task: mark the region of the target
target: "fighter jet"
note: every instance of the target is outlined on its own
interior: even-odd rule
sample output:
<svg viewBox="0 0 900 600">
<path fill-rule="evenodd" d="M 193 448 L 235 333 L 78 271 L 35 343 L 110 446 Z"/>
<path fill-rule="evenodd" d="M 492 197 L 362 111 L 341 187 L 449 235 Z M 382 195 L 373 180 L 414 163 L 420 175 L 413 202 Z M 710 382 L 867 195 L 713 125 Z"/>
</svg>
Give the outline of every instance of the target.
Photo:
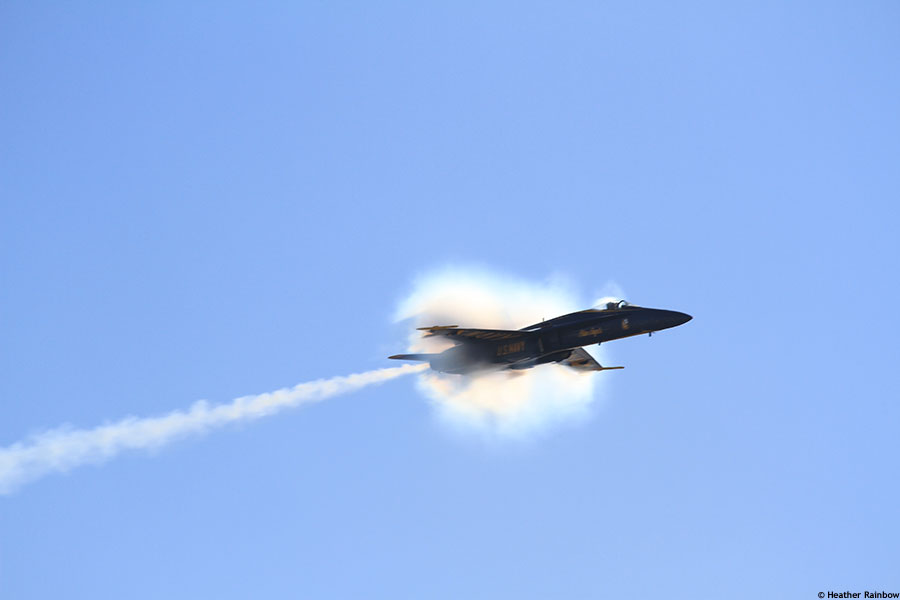
<svg viewBox="0 0 900 600">
<path fill-rule="evenodd" d="M 428 354 L 400 354 L 388 357 L 392 359 L 428 362 L 433 370 L 453 374 L 466 374 L 480 371 L 501 370 L 521 370 L 548 363 L 558 363 L 581 371 L 598 371 L 624 368 L 602 366 L 582 347 L 638 335 L 647 334 L 681 325 L 692 319 L 690 315 L 674 311 L 640 307 L 623 301 L 606 303 L 605 308 L 593 308 L 564 315 L 516 330 L 508 330 L 461 328 L 457 325 L 441 325 L 419 328 L 425 337 L 439 336 L 454 342 L 454 346 L 440 353 Z"/>
</svg>

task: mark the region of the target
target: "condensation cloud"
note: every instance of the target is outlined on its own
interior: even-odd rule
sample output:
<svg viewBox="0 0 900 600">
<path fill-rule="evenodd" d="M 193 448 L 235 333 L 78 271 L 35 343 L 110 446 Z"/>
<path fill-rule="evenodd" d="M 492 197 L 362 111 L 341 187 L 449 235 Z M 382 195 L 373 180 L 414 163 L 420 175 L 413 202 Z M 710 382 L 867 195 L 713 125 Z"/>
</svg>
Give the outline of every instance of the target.
<svg viewBox="0 0 900 600">
<path fill-rule="evenodd" d="M 460 376 L 426 371 L 418 377 L 417 386 L 433 403 L 444 420 L 454 426 L 503 437 L 523 437 L 561 423 L 584 417 L 599 394 L 604 374 L 578 372 L 554 363 L 518 372 L 500 372 Z M 423 275 L 415 281 L 411 293 L 401 302 L 395 315 L 398 320 L 409 320 L 417 327 L 436 325 L 453 325 L 502 329 L 516 329 L 590 306 L 590 302 L 580 301 L 571 284 L 558 277 L 540 281 L 529 281 L 475 268 L 448 268 Z M 409 352 L 439 352 L 453 344 L 441 338 L 424 338 L 414 330 L 409 339 Z M 621 290 L 612 282 L 603 286 L 606 293 L 621 294 Z M 596 346 L 589 350 L 603 363 Z"/>
</svg>

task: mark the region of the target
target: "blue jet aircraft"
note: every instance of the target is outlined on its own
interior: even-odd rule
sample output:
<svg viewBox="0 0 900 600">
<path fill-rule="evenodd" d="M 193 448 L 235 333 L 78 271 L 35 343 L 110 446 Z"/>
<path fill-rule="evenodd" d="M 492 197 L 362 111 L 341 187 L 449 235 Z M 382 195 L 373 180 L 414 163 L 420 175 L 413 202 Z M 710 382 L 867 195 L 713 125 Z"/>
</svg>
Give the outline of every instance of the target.
<svg viewBox="0 0 900 600">
<path fill-rule="evenodd" d="M 461 328 L 456 325 L 421 327 L 425 337 L 442 336 L 456 345 L 440 353 L 428 354 L 399 354 L 388 358 L 402 360 L 427 361 L 433 370 L 446 373 L 461 374 L 490 370 L 520 370 L 551 362 L 559 363 L 578 370 L 597 371 L 624 368 L 602 366 L 582 347 L 632 336 L 647 334 L 681 325 L 692 319 L 690 315 L 674 311 L 641 307 L 621 301 L 607 303 L 605 309 L 593 308 L 561 316 L 517 330 L 504 330 Z"/>
</svg>

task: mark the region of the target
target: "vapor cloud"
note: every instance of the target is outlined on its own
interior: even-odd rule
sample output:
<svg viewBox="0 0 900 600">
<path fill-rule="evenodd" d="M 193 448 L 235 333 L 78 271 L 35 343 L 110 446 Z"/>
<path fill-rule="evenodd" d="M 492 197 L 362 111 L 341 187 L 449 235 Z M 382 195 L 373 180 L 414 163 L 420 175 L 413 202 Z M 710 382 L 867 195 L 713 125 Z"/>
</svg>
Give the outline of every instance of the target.
<svg viewBox="0 0 900 600">
<path fill-rule="evenodd" d="M 583 417 L 596 397 L 604 378 L 595 373 L 581 373 L 560 365 L 550 364 L 519 372 L 499 372 L 467 376 L 449 375 L 426 371 L 418 377 L 418 387 L 433 403 L 445 421 L 457 427 L 503 437 L 523 437 L 564 422 Z M 579 302 L 578 296 L 564 279 L 556 278 L 535 282 L 511 277 L 486 270 L 467 268 L 447 268 L 422 276 L 414 283 L 412 291 L 400 304 L 395 315 L 397 320 L 412 320 L 416 327 L 436 325 L 453 325 L 502 329 L 518 329 L 540 321 L 588 307 L 589 302 Z M 439 352 L 453 344 L 440 338 L 423 338 L 415 331 L 409 339 L 409 352 Z M 621 289 L 611 281 L 600 291 L 621 296 Z"/>
<path fill-rule="evenodd" d="M 406 365 L 303 383 L 296 386 L 258 395 L 240 397 L 228 403 L 213 405 L 200 400 L 186 410 L 177 410 L 163 416 L 145 418 L 129 417 L 119 421 L 89 429 L 58 428 L 35 435 L 25 440 L 0 449 L 0 494 L 9 494 L 24 484 L 53 472 L 64 472 L 83 464 L 103 462 L 126 450 L 157 448 L 180 438 L 204 433 L 212 429 L 232 423 L 257 419 L 303 404 L 314 402 L 390 380 L 403 375 L 423 370 L 425 365 Z"/>
</svg>

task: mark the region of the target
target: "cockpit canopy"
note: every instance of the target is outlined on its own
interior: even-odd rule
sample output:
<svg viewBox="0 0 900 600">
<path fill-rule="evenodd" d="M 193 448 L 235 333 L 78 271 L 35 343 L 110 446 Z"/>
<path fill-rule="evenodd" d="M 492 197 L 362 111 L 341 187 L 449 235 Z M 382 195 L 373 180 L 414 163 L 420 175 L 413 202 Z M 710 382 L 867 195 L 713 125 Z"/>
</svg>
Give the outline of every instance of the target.
<svg viewBox="0 0 900 600">
<path fill-rule="evenodd" d="M 623 300 L 618 300 L 620 301 L 610 302 L 606 303 L 606 310 L 616 310 L 629 307 L 633 307 L 635 305 L 630 305 L 627 301 Z"/>
</svg>

